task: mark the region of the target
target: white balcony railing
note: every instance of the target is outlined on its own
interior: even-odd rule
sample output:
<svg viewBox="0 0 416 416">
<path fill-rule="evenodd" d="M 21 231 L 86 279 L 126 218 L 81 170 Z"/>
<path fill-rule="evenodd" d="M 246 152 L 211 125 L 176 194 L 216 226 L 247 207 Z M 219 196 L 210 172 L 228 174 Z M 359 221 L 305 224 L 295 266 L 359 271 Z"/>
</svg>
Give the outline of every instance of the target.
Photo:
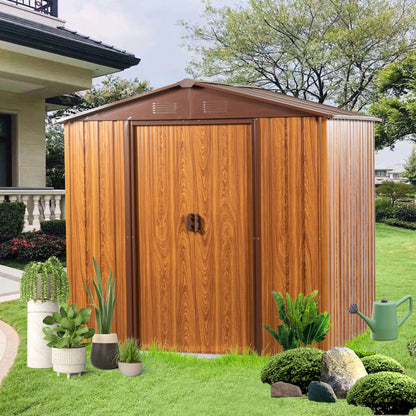
<svg viewBox="0 0 416 416">
<path fill-rule="evenodd" d="M 24 221 L 24 231 L 40 230 L 40 221 L 45 221 L 65 219 L 65 190 L 43 189 L 6 188 L 2 188 L 0 191 L 0 203 L 8 201 L 11 202 L 23 202 L 26 207 Z"/>
</svg>

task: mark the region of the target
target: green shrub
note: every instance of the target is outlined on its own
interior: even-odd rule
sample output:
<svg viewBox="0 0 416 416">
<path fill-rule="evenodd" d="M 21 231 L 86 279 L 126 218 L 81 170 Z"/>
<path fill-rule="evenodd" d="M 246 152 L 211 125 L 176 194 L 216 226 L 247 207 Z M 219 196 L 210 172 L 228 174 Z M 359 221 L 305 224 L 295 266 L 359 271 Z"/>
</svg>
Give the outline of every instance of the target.
<svg viewBox="0 0 416 416">
<path fill-rule="evenodd" d="M 45 221 L 41 222 L 41 226 L 40 227 L 42 232 L 49 235 L 53 235 L 61 237 L 66 238 L 66 221 L 64 220 L 54 220 L 50 221 Z"/>
<path fill-rule="evenodd" d="M 368 407 L 372 410 L 374 414 L 406 414 L 416 406 L 416 381 L 405 375 L 393 372 L 380 372 L 378 373 L 370 374 L 358 380 L 349 391 L 347 395 L 347 403 L 352 405 Z"/>
<path fill-rule="evenodd" d="M 354 350 L 353 348 L 353 350 L 360 359 L 364 357 L 371 356 L 377 354 L 378 354 L 378 352 L 374 350 Z"/>
<path fill-rule="evenodd" d="M 319 380 L 321 375 L 322 357 L 324 351 L 314 348 L 303 347 L 284 351 L 273 356 L 265 366 L 261 369 L 261 382 L 271 384 L 280 381 L 287 382 L 299 386 L 304 394 L 306 394 L 310 381 Z"/>
<path fill-rule="evenodd" d="M 330 316 L 328 312 L 318 313 L 318 290 L 316 290 L 304 297 L 301 292 L 293 303 L 289 293 L 286 293 L 286 303 L 283 295 L 279 292 L 272 292 L 274 298 L 278 309 L 278 316 L 284 325 L 277 325 L 277 332 L 268 325 L 263 325 L 278 343 L 286 350 L 305 346 L 311 346 L 324 340 L 330 328 Z"/>
<path fill-rule="evenodd" d="M 396 219 L 407 222 L 411 222 L 416 223 L 416 204 L 402 204 L 397 206 L 395 215 L 395 219 Z"/>
<path fill-rule="evenodd" d="M 20 236 L 23 230 L 24 224 L 24 219 L 25 207 L 24 203 L 18 202 L 13 203 L 0 203 L 0 243 L 4 242 L 16 237 Z"/>
<path fill-rule="evenodd" d="M 383 198 L 377 198 L 375 201 L 375 218 L 376 222 L 383 222 L 387 219 L 396 217 L 395 216 L 396 210 L 396 208 L 390 201 Z"/>
<path fill-rule="evenodd" d="M 385 371 L 391 372 L 395 372 L 403 374 L 405 373 L 404 368 L 401 364 L 392 358 L 382 355 L 378 354 L 364 357 L 361 360 L 366 370 L 370 374 Z"/>
<path fill-rule="evenodd" d="M 389 225 L 403 228 L 407 229 L 416 230 L 416 223 L 408 222 L 403 221 L 395 219 L 387 219 L 386 218 L 385 223 Z"/>
</svg>

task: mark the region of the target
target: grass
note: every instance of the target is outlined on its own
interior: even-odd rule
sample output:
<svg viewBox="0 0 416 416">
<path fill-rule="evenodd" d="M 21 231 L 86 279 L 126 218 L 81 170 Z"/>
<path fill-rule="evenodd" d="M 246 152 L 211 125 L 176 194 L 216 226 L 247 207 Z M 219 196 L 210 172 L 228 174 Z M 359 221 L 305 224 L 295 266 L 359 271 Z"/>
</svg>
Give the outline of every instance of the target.
<svg viewBox="0 0 416 416">
<path fill-rule="evenodd" d="M 286 415 L 371 415 L 371 410 L 347 405 L 346 400 L 339 400 L 335 405 L 310 402 L 305 395 L 300 399 L 270 399 L 270 385 L 262 384 L 259 377 L 262 366 L 267 362 L 267 358 L 249 354 L 241 355 L 231 354 L 216 360 L 199 360 L 194 357 L 183 357 L 173 353 L 153 349 L 144 356 L 142 376 L 131 378 L 123 377 L 117 370 L 101 371 L 87 365 L 87 373 L 80 377 L 74 376 L 68 381 L 63 374 L 59 379 L 51 369 L 39 370 L 26 368 L 26 306 L 18 301 L 0 304 L 0 318 L 14 326 L 19 333 L 21 341 L 16 362 L 0 390 L 0 415 L 67 415 L 88 416 L 117 414 L 125 416 L 148 415 Z M 405 295 L 414 293 L 416 276 L 416 232 L 377 224 L 377 298 L 386 297 L 393 300 L 398 300 Z M 376 349 L 396 359 L 404 365 L 408 375 L 416 378 L 416 364 L 407 351 L 407 342 L 416 336 L 416 312 L 401 326 L 399 340 L 388 342 L 375 342 L 370 340 L 368 332 L 347 344 L 352 347 L 362 349 Z"/>
</svg>

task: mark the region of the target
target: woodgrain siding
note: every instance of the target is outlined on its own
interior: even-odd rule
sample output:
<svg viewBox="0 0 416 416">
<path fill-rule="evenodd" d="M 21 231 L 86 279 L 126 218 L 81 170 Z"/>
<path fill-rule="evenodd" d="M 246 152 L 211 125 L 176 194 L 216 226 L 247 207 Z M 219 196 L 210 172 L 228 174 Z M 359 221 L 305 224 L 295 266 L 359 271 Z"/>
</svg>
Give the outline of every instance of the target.
<svg viewBox="0 0 416 416">
<path fill-rule="evenodd" d="M 95 277 L 92 258 L 94 256 L 98 262 L 105 286 L 111 268 L 116 278 L 116 289 L 117 299 L 113 325 L 113 331 L 118 333 L 119 339 L 123 340 L 127 336 L 126 315 L 126 257 L 125 206 L 123 122 L 105 122 L 74 122 L 65 125 L 66 190 L 67 202 L 67 263 L 71 292 L 70 303 L 77 303 L 78 307 L 90 306 L 85 287 L 85 281 L 92 289 L 92 278 Z M 95 325 L 95 313 L 92 313 L 91 325 Z"/>
<path fill-rule="evenodd" d="M 367 329 L 364 321 L 348 313 L 348 307 L 353 303 L 357 303 L 361 312 L 371 317 L 373 303 L 375 299 L 375 258 L 374 177 L 374 123 L 365 121 L 331 120 L 327 122 L 328 186 L 328 235 L 329 267 L 327 279 L 329 284 L 329 310 L 333 317 L 334 327 L 330 334 L 330 346 L 341 345 L 348 339 Z"/>
<path fill-rule="evenodd" d="M 364 322 L 356 317 L 348 314 L 349 304 L 358 303 L 365 315 L 371 315 L 371 309 L 375 294 L 374 255 L 374 208 L 373 123 L 364 121 L 327 120 L 316 118 L 276 118 L 272 119 L 261 119 L 262 153 L 262 324 L 266 323 L 274 327 L 279 323 L 276 306 L 272 297 L 272 291 L 288 292 L 292 297 L 318 289 L 320 296 L 320 310 L 330 312 L 333 325 L 327 338 L 320 346 L 325 349 L 340 345 L 365 329 Z M 277 344 L 265 329 L 263 335 L 263 346 L 265 350 L 279 351 Z"/>
<path fill-rule="evenodd" d="M 326 224 L 322 221 L 325 217 L 325 186 L 322 186 L 325 160 L 325 121 L 318 118 L 277 118 L 273 119 L 260 119 L 262 147 L 262 159 L 261 180 L 262 202 L 261 210 L 262 224 L 262 324 L 268 324 L 274 328 L 278 323 L 277 310 L 271 291 L 289 293 L 294 298 L 300 293 L 306 294 L 318 288 L 321 298 L 321 309 L 325 310 L 326 304 L 325 292 L 327 283 L 322 279 L 326 261 L 325 242 Z M 278 351 L 278 345 L 267 331 L 263 329 L 263 350 L 268 351 Z"/>
</svg>

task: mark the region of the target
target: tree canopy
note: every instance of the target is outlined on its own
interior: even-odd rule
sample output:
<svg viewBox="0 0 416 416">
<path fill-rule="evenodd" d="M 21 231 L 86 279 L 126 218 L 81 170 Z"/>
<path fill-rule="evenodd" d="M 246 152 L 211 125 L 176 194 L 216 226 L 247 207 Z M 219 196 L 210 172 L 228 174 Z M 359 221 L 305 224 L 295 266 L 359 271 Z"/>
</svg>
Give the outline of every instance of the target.
<svg viewBox="0 0 416 416">
<path fill-rule="evenodd" d="M 49 122 L 63 116 L 74 114 L 103 105 L 134 96 L 145 92 L 151 90 L 150 85 L 148 81 L 141 81 L 136 78 L 130 80 L 124 79 L 119 76 L 110 75 L 104 79 L 101 83 L 95 86 L 91 89 L 77 94 L 78 99 L 78 104 L 72 107 L 54 112 L 48 115 L 48 122 L 46 126 L 46 180 L 47 186 L 51 186 L 57 189 L 63 189 L 65 185 L 64 152 L 64 141 L 63 126 L 59 124 L 53 124 Z"/>
<path fill-rule="evenodd" d="M 377 117 L 383 119 L 383 123 L 377 123 L 375 127 L 376 141 L 376 148 L 379 149 L 385 146 L 394 147 L 395 142 L 407 138 L 416 143 L 416 55 L 411 55 L 401 62 L 390 64 L 378 74 L 376 81 L 376 88 L 377 94 L 371 107 L 370 112 Z"/>
<path fill-rule="evenodd" d="M 411 154 L 405 165 L 405 175 L 409 180 L 409 181 L 412 185 L 416 187 L 416 146 L 414 146 Z"/>
<path fill-rule="evenodd" d="M 250 0 L 246 6 L 216 8 L 207 0 L 205 4 L 205 24 L 182 23 L 186 30 L 184 42 L 194 57 L 186 70 L 195 77 L 208 77 L 227 82 L 261 86 L 282 93 L 323 103 L 327 102 L 346 109 L 360 110 L 368 103 L 373 91 L 374 74 L 389 64 L 406 57 L 414 45 L 416 24 L 415 9 L 412 0 Z"/>
<path fill-rule="evenodd" d="M 400 182 L 389 181 L 385 181 L 380 185 L 376 189 L 376 194 L 383 197 L 387 198 L 394 206 L 397 201 L 399 201 L 403 199 L 407 199 L 412 197 L 414 193 L 414 189 L 412 185 L 407 184 Z"/>
</svg>

